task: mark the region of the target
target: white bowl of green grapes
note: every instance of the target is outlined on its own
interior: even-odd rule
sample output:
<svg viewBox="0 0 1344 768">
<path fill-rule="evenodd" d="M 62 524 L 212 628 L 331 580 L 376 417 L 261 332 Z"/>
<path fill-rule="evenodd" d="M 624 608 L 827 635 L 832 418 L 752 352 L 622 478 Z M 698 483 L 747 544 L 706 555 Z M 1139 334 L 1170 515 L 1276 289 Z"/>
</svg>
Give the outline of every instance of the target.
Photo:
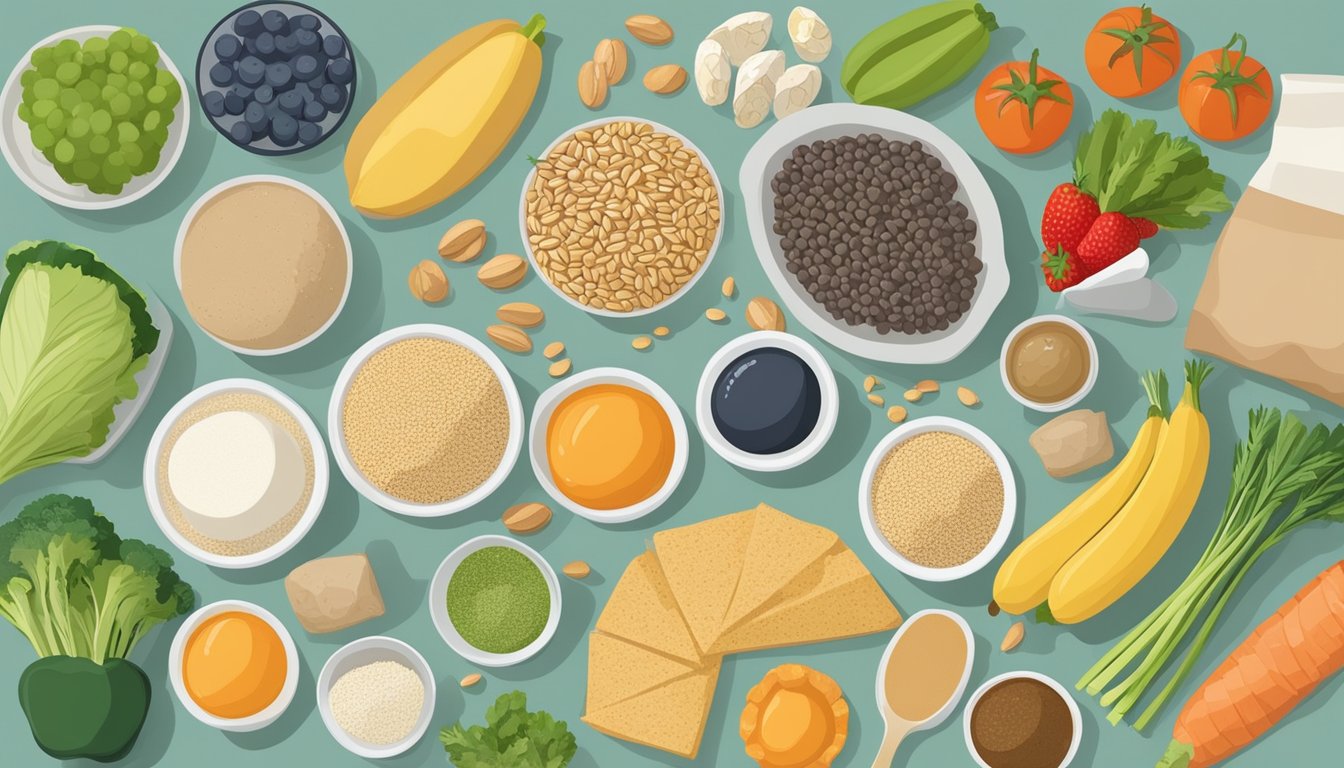
<svg viewBox="0 0 1344 768">
<path fill-rule="evenodd" d="M 66 30 L 40 41 L 18 62 L 0 94 L 0 149 L 14 173 L 34 192 L 56 205 L 85 210 L 99 210 L 124 206 L 150 193 L 171 172 L 185 146 L 189 122 L 186 91 L 180 71 L 161 48 L 148 37 L 132 29 L 95 24 Z"/>
</svg>

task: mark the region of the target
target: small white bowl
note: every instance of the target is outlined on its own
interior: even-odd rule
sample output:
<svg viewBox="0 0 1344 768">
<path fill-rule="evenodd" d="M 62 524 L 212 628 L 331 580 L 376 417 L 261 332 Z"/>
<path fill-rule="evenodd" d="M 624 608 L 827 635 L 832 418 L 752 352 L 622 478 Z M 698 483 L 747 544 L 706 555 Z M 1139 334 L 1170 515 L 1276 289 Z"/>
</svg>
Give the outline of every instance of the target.
<svg viewBox="0 0 1344 768">
<path fill-rule="evenodd" d="M 1043 768 L 1064 768 L 1070 764 L 1076 755 L 1080 745 L 1082 733 L 1081 713 L 1075 700 L 1069 693 L 1066 688 L 1052 678 L 1033 671 L 1021 670 L 1003 673 L 986 681 L 972 693 L 965 706 L 963 720 L 964 726 L 963 730 L 966 746 L 971 757 L 979 768 L 991 768 L 976 751 L 972 737 L 971 720 L 975 707 L 983 696 L 989 689 L 1006 680 L 1024 678 L 1035 680 L 1047 685 L 1057 693 L 1065 702 L 1070 712 L 1072 723 L 1072 737 L 1070 746 L 1062 762 L 1057 766 L 1043 766 Z"/>
<path fill-rule="evenodd" d="M 237 378 L 219 380 L 199 387 L 186 395 L 163 417 L 151 438 L 145 457 L 142 480 L 146 500 L 154 520 L 165 536 L 181 551 L 194 559 L 215 567 L 230 569 L 252 568 L 274 560 L 293 548 L 311 529 L 324 505 L 329 485 L 329 467 L 325 444 L 313 420 L 296 402 L 274 387 L 256 380 Z M 314 474 L 312 493 L 297 523 L 278 541 L 266 549 L 248 555 L 228 556 L 214 553 L 197 546 L 181 533 L 168 517 L 161 500 L 166 489 L 160 489 L 158 482 L 158 463 L 168 434 L 185 412 L 203 400 L 227 392 L 239 392 L 259 395 L 271 400 L 291 415 L 302 429 L 313 462 Z"/>
<path fill-rule="evenodd" d="M 221 600 L 199 608 L 184 621 L 175 635 L 170 649 L 169 670 L 171 683 L 177 697 L 187 711 L 200 722 L 223 731 L 246 732 L 258 730 L 271 724 L 281 716 L 292 701 L 297 687 L 299 672 L 299 658 L 292 636 L 275 615 L 258 605 L 243 600 Z M 182 670 L 186 645 L 191 636 L 204 621 L 219 614 L 234 611 L 252 614 L 264 620 L 279 636 L 285 651 L 286 675 L 280 692 L 272 703 L 255 714 L 241 718 L 223 718 L 207 712 L 193 699 L 186 689 Z"/>
<path fill-rule="evenodd" d="M 1000 447 L 981 430 L 961 420 L 938 416 L 930 416 L 913 420 L 897 427 L 881 440 L 870 455 L 864 467 L 858 493 L 858 501 L 862 525 L 871 546 L 895 568 L 910 577 L 933 582 L 951 581 L 969 576 L 987 565 L 998 553 L 1006 542 L 1016 516 L 1017 496 L 1015 480 L 1006 456 Z M 871 494 L 877 468 L 888 453 L 898 444 L 912 437 L 929 432 L 947 432 L 970 440 L 986 452 L 994 463 L 1003 483 L 1004 504 L 998 526 L 983 550 L 965 563 L 945 568 L 935 568 L 913 563 L 895 549 L 876 526 L 871 500 Z"/>
<path fill-rule="evenodd" d="M 833 372 L 826 360 L 812 345 L 792 334 L 774 331 L 759 331 L 740 336 L 724 345 L 711 356 L 701 376 L 697 392 L 696 417 L 699 430 L 706 443 L 722 458 L 732 464 L 746 469 L 765 472 L 781 471 L 797 467 L 814 457 L 828 441 L 834 432 L 838 414 L 838 392 Z M 820 410 L 817 423 L 807 438 L 793 448 L 774 454 L 755 454 L 739 449 L 723 437 L 714 422 L 711 409 L 714 386 L 729 364 L 744 354 L 763 348 L 776 348 L 791 352 L 801 358 L 817 377 L 820 390 Z"/>
<path fill-rule="evenodd" d="M 538 398 L 534 407 L 529 436 L 529 454 L 535 476 L 547 494 L 573 513 L 600 524 L 611 524 L 629 522 L 651 513 L 667 500 L 680 483 L 686 469 L 689 451 L 687 427 L 679 409 L 669 394 L 649 378 L 630 370 L 611 367 L 589 369 L 571 376 L 545 390 Z M 568 396 L 587 387 L 601 384 L 625 385 L 650 395 L 661 405 L 671 424 L 675 443 L 672 464 L 664 484 L 650 497 L 626 507 L 609 510 L 592 509 L 569 499 L 554 483 L 550 469 L 546 440 L 549 421 L 556 407 Z"/>
<path fill-rule="evenodd" d="M 722 240 L 724 230 L 729 213 L 726 209 L 726 202 L 719 178 L 707 155 L 682 134 L 660 123 L 642 117 L 614 116 L 594 119 L 575 126 L 561 133 L 538 157 L 545 158 L 562 142 L 577 132 L 614 122 L 631 122 L 651 125 L 654 130 L 678 139 L 690 150 L 696 153 L 714 183 L 720 205 L 720 221 L 713 241 L 700 267 L 680 289 L 652 307 L 636 309 L 628 312 L 621 312 L 591 307 L 578 301 L 553 284 L 542 270 L 531 248 L 527 225 L 527 192 L 531 189 L 536 173 L 535 167 L 527 176 L 520 197 L 519 219 L 522 247 L 534 270 L 549 289 L 567 303 L 583 311 L 596 316 L 622 318 L 646 315 L 667 307 L 679 298 L 687 294 L 706 272 Z"/>
<path fill-rule="evenodd" d="M 165 145 L 161 148 L 159 164 L 149 173 L 133 177 L 117 195 L 97 194 L 82 185 L 73 185 L 63 180 L 46 158 L 32 145 L 28 126 L 18 116 L 18 107 L 22 100 L 21 75 L 29 67 L 33 51 L 67 39 L 82 42 L 96 36 L 104 37 L 123 27 L 113 25 L 86 25 L 65 30 L 48 36 L 30 48 L 17 63 L 0 92 L 0 109 L 4 114 L 0 127 L 0 149 L 13 172 L 30 190 L 54 204 L 77 210 L 103 210 L 121 207 L 148 195 L 169 175 L 178 162 L 186 145 L 190 121 L 190 87 L 164 49 L 156 42 L 159 52 L 159 64 L 178 81 L 183 95 L 173 111 L 174 116 Z"/>
<path fill-rule="evenodd" d="M 514 467 L 522 446 L 524 416 L 518 390 L 508 370 L 496 354 L 477 339 L 456 328 L 435 324 L 411 324 L 384 331 L 361 346 L 350 356 L 340 372 L 330 399 L 328 415 L 328 433 L 336 463 L 347 480 L 361 495 L 383 508 L 403 515 L 415 517 L 437 517 L 461 511 L 481 502 L 500 486 Z M 458 498 L 434 504 L 424 504 L 396 498 L 378 488 L 366 479 L 355 465 L 345 441 L 342 418 L 344 400 L 354 376 L 366 361 L 376 352 L 398 341 L 414 338 L 430 338 L 446 340 L 461 345 L 474 353 L 492 369 L 502 387 L 509 414 L 509 436 L 499 466 L 480 486 Z"/>
<path fill-rule="evenodd" d="M 1099 370 L 1099 361 L 1098 352 L 1094 339 L 1088 330 L 1072 318 L 1059 314 L 1046 314 L 1032 317 L 1017 325 L 1007 336 L 1001 351 L 999 367 L 1003 386 L 1013 398 L 1023 406 L 1041 412 L 1051 413 L 1065 410 L 1074 406 L 1090 393 L 1097 381 Z M 1084 341 L 1088 351 L 1090 368 L 1086 380 L 1078 391 L 1066 399 L 1053 403 L 1040 403 L 1029 399 L 1019 393 L 1012 385 L 1009 377 L 1008 366 L 1009 349 L 1017 337 L 1024 331 L 1043 322 L 1058 322 L 1076 331 Z"/>
<path fill-rule="evenodd" d="M 204 206 L 226 191 L 246 184 L 270 183 L 288 186 L 301 192 L 317 203 L 331 220 L 340 234 L 344 248 L 346 263 L 346 277 L 340 301 L 328 319 L 318 328 L 306 337 L 288 345 L 271 349 L 259 349 L 240 346 L 219 338 L 206 329 L 197 324 L 206 335 L 222 346 L 238 354 L 261 357 L 280 355 L 302 348 L 323 334 L 335 321 L 342 311 L 348 298 L 353 278 L 353 249 L 345 226 L 333 207 L 320 193 L 303 183 L 281 176 L 264 174 L 237 177 L 218 184 L 200 196 L 189 209 L 179 227 L 174 246 L 173 257 L 173 266 L 176 283 L 180 292 L 182 285 L 181 262 L 184 243 L 192 224 Z"/>
<path fill-rule="evenodd" d="M 436 684 L 431 668 L 422 655 L 411 646 L 397 639 L 385 636 L 369 636 L 344 645 L 332 654 L 322 668 L 316 684 L 318 709 L 324 724 L 331 735 L 345 749 L 358 756 L 373 759 L 389 758 L 402 754 L 416 745 L 430 726 L 436 704 Z M 333 684 L 344 674 L 354 668 L 381 661 L 389 661 L 402 664 L 416 673 L 425 688 L 425 699 L 417 723 L 406 737 L 392 744 L 380 745 L 363 741 L 344 730 L 336 720 L 331 710 L 330 695 Z"/>
<path fill-rule="evenodd" d="M 459 655 L 471 662 L 485 667 L 498 667 L 513 666 L 529 659 L 541 651 L 553 637 L 559 624 L 562 606 L 560 586 L 555 571 L 541 555 L 530 547 L 512 538 L 499 535 L 482 535 L 471 539 L 458 546 L 444 559 L 434 574 L 428 593 L 429 607 L 434 625 L 446 643 Z M 455 571 L 466 557 L 482 549 L 498 546 L 508 547 L 525 555 L 538 567 L 546 581 L 550 595 L 550 613 L 541 634 L 524 648 L 505 654 L 492 653 L 478 649 L 463 638 L 449 618 L 446 599 L 449 583 Z"/>
</svg>

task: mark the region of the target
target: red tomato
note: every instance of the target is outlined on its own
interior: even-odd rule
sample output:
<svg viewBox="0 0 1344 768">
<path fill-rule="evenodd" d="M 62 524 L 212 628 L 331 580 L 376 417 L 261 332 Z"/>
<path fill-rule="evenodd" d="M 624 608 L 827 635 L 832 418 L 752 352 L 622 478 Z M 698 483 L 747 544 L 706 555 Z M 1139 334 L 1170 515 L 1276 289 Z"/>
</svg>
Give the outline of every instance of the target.
<svg viewBox="0 0 1344 768">
<path fill-rule="evenodd" d="M 1177 29 L 1146 6 L 1117 8 L 1101 18 L 1086 38 L 1084 51 L 1086 66 L 1092 78 L 1103 91 L 1118 98 L 1130 98 L 1148 93 L 1158 88 L 1175 74 L 1181 59 L 1179 36 Z"/>
<path fill-rule="evenodd" d="M 1193 58 L 1182 77 L 1178 97 L 1180 111 L 1192 130 L 1204 139 L 1212 141 L 1231 141 L 1243 138 L 1256 131 L 1267 119 L 1273 104 L 1273 80 L 1264 66 L 1255 59 L 1246 55 L 1247 41 L 1243 35 L 1236 33 L 1224 48 L 1207 51 Z"/>
<path fill-rule="evenodd" d="M 1028 154 L 1042 151 L 1057 141 L 1067 129 L 1073 110 L 1073 98 L 1070 86 L 1055 73 L 1037 64 L 1039 50 L 1035 50 L 1029 62 L 1008 62 L 992 70 L 976 90 L 975 112 L 978 123 L 991 143 L 1003 151 L 1018 154 Z"/>
</svg>

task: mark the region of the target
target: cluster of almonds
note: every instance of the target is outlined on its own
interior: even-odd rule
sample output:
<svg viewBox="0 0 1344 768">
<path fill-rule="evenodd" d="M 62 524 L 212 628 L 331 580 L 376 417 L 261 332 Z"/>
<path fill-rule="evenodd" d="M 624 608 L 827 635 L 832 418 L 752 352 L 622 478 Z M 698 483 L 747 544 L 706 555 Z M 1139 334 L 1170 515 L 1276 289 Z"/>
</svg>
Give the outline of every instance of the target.
<svg viewBox="0 0 1344 768">
<path fill-rule="evenodd" d="M 438 254 L 444 260 L 456 263 L 473 262 L 483 252 L 488 236 L 484 222 L 477 219 L 466 219 L 452 226 L 439 241 Z M 450 284 L 442 268 L 434 261 L 426 259 L 415 265 L 408 276 L 409 290 L 416 299 L 430 303 L 437 303 L 446 299 L 450 290 Z M 481 283 L 496 290 L 512 287 L 522 280 L 527 270 L 526 262 L 517 254 L 498 254 L 479 268 L 477 276 Z"/>
<path fill-rule="evenodd" d="M 745 129 L 761 124 L 773 109 L 776 118 L 782 118 L 809 106 L 816 97 L 821 85 L 821 71 L 815 64 L 824 60 L 830 52 L 832 43 L 829 27 L 816 13 L 799 5 L 790 12 L 787 22 L 788 32 L 796 53 L 807 63 L 786 67 L 785 54 L 780 50 L 763 50 L 770 36 L 774 20 L 770 13 L 759 11 L 741 13 L 728 19 L 713 30 L 698 47 L 694 61 L 695 82 L 702 101 L 709 106 L 722 105 L 728 98 L 733 66 L 738 68 L 732 99 L 732 108 L 736 124 Z"/>
<path fill-rule="evenodd" d="M 624 79 L 629 65 L 629 52 L 625 42 L 616 38 L 605 38 L 596 45 L 592 59 L 584 63 L 580 68 L 577 81 L 578 93 L 583 104 L 591 109 L 600 108 L 606 101 L 609 89 Z M 664 46 L 671 42 L 675 33 L 665 20 L 653 15 L 640 14 L 629 17 L 625 23 L 626 29 L 636 40 L 652 46 Z M 643 78 L 644 87 L 657 94 L 672 94 L 684 87 L 688 77 L 685 69 L 675 63 L 652 67 Z"/>
<path fill-rule="evenodd" d="M 930 378 L 918 382 L 903 393 L 903 400 L 912 404 L 920 402 L 926 395 L 933 395 L 940 391 L 940 383 Z M 867 375 L 863 382 L 863 388 L 869 402 L 879 408 L 886 406 L 885 397 L 873 391 L 882 387 L 881 380 L 873 375 Z M 966 386 L 958 386 L 956 392 L 958 400 L 966 407 L 976 407 L 980 402 L 978 395 Z M 905 406 L 893 405 L 887 408 L 886 415 L 891 422 L 899 423 L 905 420 L 909 414 Z"/>
</svg>

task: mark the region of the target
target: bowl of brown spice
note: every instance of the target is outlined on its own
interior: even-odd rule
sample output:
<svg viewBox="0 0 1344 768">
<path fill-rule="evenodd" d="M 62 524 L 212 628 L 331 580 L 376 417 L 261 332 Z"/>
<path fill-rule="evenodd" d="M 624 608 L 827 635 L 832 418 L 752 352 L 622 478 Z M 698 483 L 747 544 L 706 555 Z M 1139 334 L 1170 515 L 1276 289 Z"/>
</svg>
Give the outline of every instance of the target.
<svg viewBox="0 0 1344 768">
<path fill-rule="evenodd" d="M 966 577 L 987 565 L 1004 546 L 1016 514 L 1016 486 L 1005 454 L 985 433 L 964 421 L 933 416 L 917 419 L 897 427 L 878 443 L 865 465 L 859 489 L 859 506 L 863 528 L 872 547 L 887 561 L 906 575 L 926 581 L 948 581 Z"/>
<path fill-rule="evenodd" d="M 1080 710 L 1075 700 L 1061 684 L 1045 675 L 1026 670 L 1003 673 L 985 682 L 970 697 L 965 708 L 964 731 L 967 747 L 975 763 L 982 768 L 1063 768 L 1072 762 L 1080 746 L 1082 727 Z"/>
<path fill-rule="evenodd" d="M 563 133 L 540 155 L 522 190 L 520 221 L 525 252 L 548 286 L 565 301 L 591 314 L 610 317 L 633 317 L 659 310 L 686 293 L 704 273 L 722 238 L 722 186 L 706 156 L 681 134 L 665 126 L 639 118 L 614 116 L 583 123 Z"/>
</svg>

